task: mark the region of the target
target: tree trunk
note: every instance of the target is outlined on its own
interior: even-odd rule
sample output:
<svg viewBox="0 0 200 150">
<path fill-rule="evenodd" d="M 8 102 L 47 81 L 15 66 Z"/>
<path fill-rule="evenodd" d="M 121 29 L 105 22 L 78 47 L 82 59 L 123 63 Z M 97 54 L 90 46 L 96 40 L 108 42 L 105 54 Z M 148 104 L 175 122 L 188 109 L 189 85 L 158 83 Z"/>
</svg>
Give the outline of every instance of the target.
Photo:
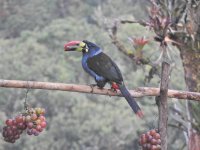
<svg viewBox="0 0 200 150">
<path fill-rule="evenodd" d="M 185 81 L 187 86 L 189 90 L 189 91 L 198 92 L 200 91 L 200 52 L 199 52 L 192 50 L 183 50 L 183 48 L 180 52 L 181 57 L 182 59 L 185 75 Z"/>
<path fill-rule="evenodd" d="M 189 144 L 189 150 L 200 150 L 200 135 L 193 130 L 190 131 Z"/>
<path fill-rule="evenodd" d="M 196 50 L 197 49 L 196 51 L 191 49 L 189 50 L 185 47 L 179 47 L 183 65 L 185 74 L 185 81 L 189 91 L 198 92 L 200 91 L 200 53 L 197 46 Z M 191 150 L 200 150 L 200 132 L 193 128 L 195 127 L 190 126 L 190 127 L 188 130 L 188 138 L 189 136 L 188 145 L 188 149 Z M 190 102 L 188 102 L 188 110 L 189 114 L 188 119 L 193 119 L 193 117 L 191 113 L 193 108 Z M 198 104 L 193 104 L 196 105 L 200 105 Z M 194 119 L 196 120 L 195 117 Z M 198 113 L 197 111 L 196 113 Z"/>
</svg>

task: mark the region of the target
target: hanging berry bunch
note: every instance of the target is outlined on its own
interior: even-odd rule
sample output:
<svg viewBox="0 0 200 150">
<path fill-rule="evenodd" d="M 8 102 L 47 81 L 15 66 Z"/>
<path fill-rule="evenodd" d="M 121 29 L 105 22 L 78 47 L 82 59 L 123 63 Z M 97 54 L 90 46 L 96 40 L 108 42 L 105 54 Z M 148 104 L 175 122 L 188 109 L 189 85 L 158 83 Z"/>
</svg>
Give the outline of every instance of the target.
<svg viewBox="0 0 200 150">
<path fill-rule="evenodd" d="M 35 136 L 39 135 L 39 133 L 43 131 L 44 128 L 46 128 L 46 120 L 44 115 L 45 113 L 45 109 L 43 108 L 28 108 L 24 111 L 26 112 L 21 113 L 14 118 L 12 119 L 7 119 L 5 122 L 6 125 L 3 128 L 2 136 L 3 136 L 5 141 L 11 143 L 15 143 L 16 140 L 20 138 L 20 136 L 25 130 L 28 135 L 35 135 Z"/>
<path fill-rule="evenodd" d="M 45 109 L 41 108 L 37 108 L 33 109 L 33 108 L 27 111 L 29 112 L 26 115 L 25 120 L 27 128 L 27 134 L 30 135 L 35 135 L 35 136 L 39 135 L 39 133 L 43 131 L 44 128 L 46 128 L 46 120 L 44 115 L 45 113 Z"/>
<path fill-rule="evenodd" d="M 161 150 L 161 145 L 160 145 L 161 143 L 160 134 L 159 134 L 157 129 L 153 129 L 151 130 L 146 133 L 141 135 L 140 138 L 139 143 L 142 147 L 142 150 Z"/>
<path fill-rule="evenodd" d="M 45 109 L 43 108 L 31 108 L 27 103 L 27 96 L 30 89 L 31 88 L 28 88 L 25 94 L 24 105 L 24 112 L 21 113 L 14 118 L 12 119 L 7 119 L 5 122 L 6 125 L 3 128 L 2 137 L 3 135 L 4 141 L 11 143 L 15 143 L 16 140 L 19 139 L 21 134 L 25 131 L 28 135 L 32 135 L 37 136 L 45 129 L 47 124 L 46 122 L 45 113 Z M 27 83 L 28 85 L 28 82 Z"/>
</svg>

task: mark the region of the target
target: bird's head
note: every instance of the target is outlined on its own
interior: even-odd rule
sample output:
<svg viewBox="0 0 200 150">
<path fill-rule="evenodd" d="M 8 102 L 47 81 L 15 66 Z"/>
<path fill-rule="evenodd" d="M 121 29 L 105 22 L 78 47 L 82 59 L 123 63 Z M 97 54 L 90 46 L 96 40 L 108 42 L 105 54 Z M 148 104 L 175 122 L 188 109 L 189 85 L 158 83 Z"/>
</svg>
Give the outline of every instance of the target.
<svg viewBox="0 0 200 150">
<path fill-rule="evenodd" d="M 71 41 L 65 44 L 64 46 L 64 50 L 67 51 L 76 51 L 86 53 L 90 52 L 99 51 L 100 49 L 97 45 L 93 43 L 86 40 L 82 40 L 84 41 Z"/>
</svg>

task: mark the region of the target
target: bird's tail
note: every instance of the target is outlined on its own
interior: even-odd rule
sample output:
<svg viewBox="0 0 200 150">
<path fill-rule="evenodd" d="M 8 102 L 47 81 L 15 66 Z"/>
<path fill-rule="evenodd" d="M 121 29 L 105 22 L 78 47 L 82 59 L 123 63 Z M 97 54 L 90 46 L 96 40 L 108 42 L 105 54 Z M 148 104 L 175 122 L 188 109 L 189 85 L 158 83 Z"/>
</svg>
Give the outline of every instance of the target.
<svg viewBox="0 0 200 150">
<path fill-rule="evenodd" d="M 118 84 L 120 90 L 122 94 L 125 98 L 129 104 L 132 109 L 137 115 L 138 116 L 141 118 L 143 117 L 143 113 L 140 108 L 138 104 L 137 104 L 135 100 L 131 95 L 123 83 L 122 84 Z"/>
</svg>

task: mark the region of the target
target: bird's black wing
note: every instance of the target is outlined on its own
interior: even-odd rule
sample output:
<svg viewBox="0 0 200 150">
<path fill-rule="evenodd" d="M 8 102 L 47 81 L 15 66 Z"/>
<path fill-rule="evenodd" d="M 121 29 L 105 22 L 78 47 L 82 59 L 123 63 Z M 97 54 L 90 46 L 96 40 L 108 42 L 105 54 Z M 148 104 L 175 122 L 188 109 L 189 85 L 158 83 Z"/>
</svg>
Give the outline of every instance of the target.
<svg viewBox="0 0 200 150">
<path fill-rule="evenodd" d="M 111 58 L 104 53 L 103 52 L 99 54 L 92 57 L 87 60 L 87 63 L 88 67 L 98 75 L 104 77 L 106 80 L 111 81 L 118 83 L 121 83 L 123 80 L 121 73 L 118 67 L 111 59 Z"/>
</svg>

